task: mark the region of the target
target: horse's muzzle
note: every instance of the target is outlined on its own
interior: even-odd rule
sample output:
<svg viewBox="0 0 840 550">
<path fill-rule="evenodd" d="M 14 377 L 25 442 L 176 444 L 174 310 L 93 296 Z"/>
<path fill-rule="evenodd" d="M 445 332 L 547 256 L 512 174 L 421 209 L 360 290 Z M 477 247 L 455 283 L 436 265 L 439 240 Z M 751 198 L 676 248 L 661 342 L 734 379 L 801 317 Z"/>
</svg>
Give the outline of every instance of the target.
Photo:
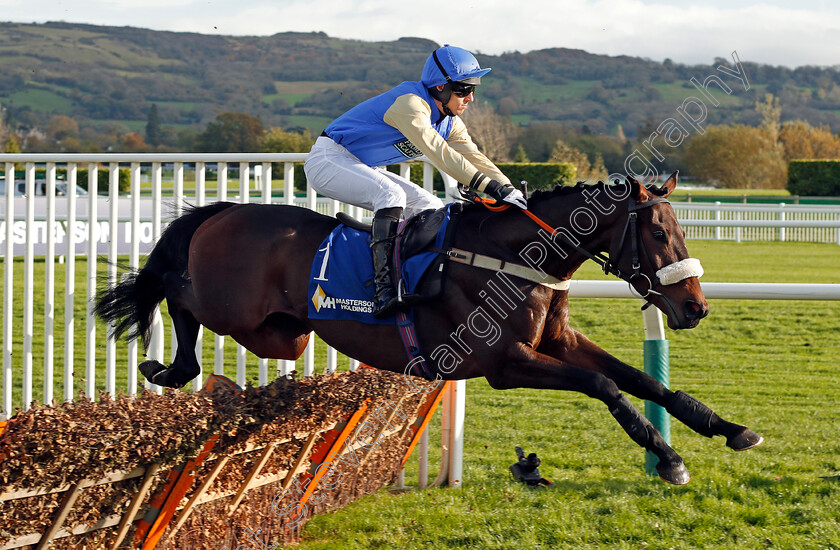
<svg viewBox="0 0 840 550">
<path fill-rule="evenodd" d="M 698 321 L 707 316 L 709 312 L 709 308 L 707 304 L 701 304 L 693 300 L 688 300 L 683 305 L 684 315 L 687 320 L 692 321 Z"/>
<path fill-rule="evenodd" d="M 709 305 L 704 301 L 701 303 L 694 300 L 688 300 L 683 303 L 683 320 L 678 324 L 682 325 L 674 328 L 694 328 L 699 324 L 700 320 L 707 316 L 709 312 Z"/>
</svg>

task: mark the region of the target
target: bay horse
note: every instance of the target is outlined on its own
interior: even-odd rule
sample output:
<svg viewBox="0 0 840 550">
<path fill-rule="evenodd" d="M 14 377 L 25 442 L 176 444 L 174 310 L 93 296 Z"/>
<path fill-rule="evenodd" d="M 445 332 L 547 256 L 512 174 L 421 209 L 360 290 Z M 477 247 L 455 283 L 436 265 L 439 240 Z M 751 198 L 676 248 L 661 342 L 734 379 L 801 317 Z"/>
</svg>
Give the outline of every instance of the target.
<svg viewBox="0 0 840 550">
<path fill-rule="evenodd" d="M 709 311 L 695 271 L 673 281 L 659 280 L 664 267 L 691 263 L 685 244 L 685 235 L 667 198 L 677 185 L 676 172 L 661 187 L 643 185 L 629 177 L 622 183 L 569 186 L 533 193 L 527 209 L 492 210 L 480 204 L 466 204 L 451 246 L 501 260 L 497 265 L 529 263 L 532 276 L 505 275 L 463 263 L 450 263 L 442 296 L 437 300 L 416 305 L 414 319 L 419 342 L 434 370 L 445 380 L 484 377 L 494 389 L 535 388 L 577 391 L 602 401 L 632 440 L 658 457 L 657 473 L 667 482 L 684 485 L 690 478 L 682 459 L 623 393 L 657 403 L 693 430 L 707 437 L 722 435 L 731 449 L 744 450 L 761 444 L 764 438 L 746 427 L 722 419 L 699 400 L 682 391 L 673 392 L 642 371 L 616 359 L 569 325 L 568 289 L 540 283 L 539 277 L 552 276 L 566 282 L 586 259 L 595 259 L 609 272 L 618 275 L 665 313 L 671 329 L 694 328 Z M 308 319 L 310 268 L 320 244 L 340 222 L 333 218 L 296 206 L 218 203 L 189 210 L 169 225 L 141 268 L 97 296 L 95 310 L 100 317 L 113 324 L 116 338 L 129 330 L 128 338 L 141 337 L 147 345 L 155 307 L 165 299 L 176 330 L 177 354 L 170 366 L 147 360 L 139 366 L 146 379 L 163 386 L 180 387 L 202 371 L 194 351 L 200 324 L 219 335 L 228 335 L 259 357 L 293 360 L 301 355 L 312 331 L 334 348 L 375 368 L 401 373 L 406 371 L 406 353 L 396 326 Z"/>
</svg>

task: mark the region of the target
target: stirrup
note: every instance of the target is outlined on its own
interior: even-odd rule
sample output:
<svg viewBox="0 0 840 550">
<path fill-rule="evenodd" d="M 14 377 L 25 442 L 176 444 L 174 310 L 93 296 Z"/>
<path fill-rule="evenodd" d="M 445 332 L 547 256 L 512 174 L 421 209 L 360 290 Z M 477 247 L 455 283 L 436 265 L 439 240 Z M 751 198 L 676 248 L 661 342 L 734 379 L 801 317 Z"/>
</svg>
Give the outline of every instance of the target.
<svg viewBox="0 0 840 550">
<path fill-rule="evenodd" d="M 373 315 L 375 319 L 385 319 L 394 316 L 400 309 L 402 305 L 398 296 L 395 295 L 387 301 L 374 308 Z"/>
<path fill-rule="evenodd" d="M 423 300 L 423 296 L 421 294 L 413 293 L 409 293 L 405 291 L 405 280 L 400 279 L 396 289 L 397 293 L 397 299 L 400 304 L 402 310 L 407 310 Z"/>
</svg>

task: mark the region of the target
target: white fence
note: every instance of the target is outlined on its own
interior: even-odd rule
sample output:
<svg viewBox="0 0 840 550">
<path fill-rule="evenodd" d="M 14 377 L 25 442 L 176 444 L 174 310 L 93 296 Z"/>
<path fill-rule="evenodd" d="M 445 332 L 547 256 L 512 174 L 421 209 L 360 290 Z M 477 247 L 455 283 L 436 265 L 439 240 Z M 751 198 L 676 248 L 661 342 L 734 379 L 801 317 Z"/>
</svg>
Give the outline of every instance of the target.
<svg viewBox="0 0 840 550">
<path fill-rule="evenodd" d="M 687 238 L 696 239 L 733 240 L 737 242 L 744 240 L 766 240 L 819 242 L 840 244 L 840 205 L 793 205 L 782 203 L 774 205 L 726 204 L 720 202 L 710 203 L 694 203 L 674 202 L 673 206 L 680 222 L 686 230 Z"/>
<path fill-rule="evenodd" d="M 5 168 L 2 190 L 2 226 L 0 230 L 4 263 L 2 402 L 0 421 L 12 416 L 15 404 L 25 410 L 33 403 L 33 375 L 37 356 L 43 359 L 43 403 L 75 398 L 74 380 L 84 379 L 83 393 L 94 397 L 100 388 L 113 396 L 117 391 L 117 342 L 99 333 L 91 309 L 96 289 L 99 254 L 107 254 L 107 279 L 112 285 L 116 280 L 118 255 L 128 255 L 130 268 L 139 268 L 141 247 L 146 253 L 161 234 L 163 207 L 167 205 L 169 216 L 178 217 L 186 203 L 198 206 L 218 200 L 298 205 L 333 216 L 339 209 L 360 218 L 370 213 L 330 199 L 318 198 L 309 186 L 304 197 L 294 193 L 294 164 L 305 161 L 306 154 L 88 154 L 46 155 L 3 154 L 0 159 Z M 443 465 L 436 482 L 461 485 L 465 386 L 462 380 L 452 386 L 443 399 Z M 225 337 L 214 336 L 214 373 L 231 376 L 242 386 L 246 381 L 248 363 L 257 362 L 259 385 L 295 369 L 310 377 L 315 371 L 315 339 L 311 339 L 300 361 L 277 361 L 277 374 L 269 375 L 269 361 L 248 356 L 245 349 L 237 344 L 235 373 L 225 371 Z M 56 260 L 64 264 L 63 342 L 85 341 L 84 371 L 77 373 L 73 345 L 63 345 L 63 376 L 56 374 L 55 340 L 56 332 Z M 44 258 L 43 322 L 37 323 L 44 339 L 41 350 L 35 350 L 35 256 Z M 137 391 L 138 343 L 132 342 L 127 345 L 127 386 L 119 389 L 133 396 Z M 164 325 L 158 311 L 148 356 L 164 362 Z M 420 440 L 420 486 L 426 485 L 428 439 L 426 435 Z M 119 170 L 127 165 L 130 171 L 130 197 L 119 197 Z M 77 254 L 86 260 L 85 291 L 76 293 Z M 272 163 L 283 164 L 282 193 L 272 190 Z M 15 256 L 23 256 L 22 299 L 15 300 L 15 283 L 22 275 L 15 272 Z M 107 199 L 98 195 L 98 172 L 106 169 L 110 188 Z M 326 372 L 335 372 L 339 361 L 337 351 L 326 346 Z M 79 302 L 87 304 L 83 336 L 75 333 L 82 320 L 73 311 Z M 89 191 L 79 195 L 78 178 L 81 169 L 87 169 Z M 97 373 L 102 373 L 102 356 L 96 349 L 105 340 L 104 385 L 97 388 Z M 432 189 L 433 169 L 427 162 L 424 166 L 424 188 Z M 16 351 L 14 330 L 22 327 L 22 342 Z M 54 395 L 55 381 L 63 380 L 63 396 Z M 203 344 L 201 333 L 195 350 L 202 364 Z M 359 362 L 346 357 L 350 370 L 355 370 Z M 66 172 L 64 182 L 57 178 L 59 166 Z M 407 178 L 410 166 L 402 165 L 399 171 Z M 196 389 L 204 383 L 201 375 L 193 382 Z M 173 335 L 169 356 L 174 356 L 176 349 Z M 14 163 L 24 163 L 24 169 L 18 172 Z M 453 189 L 451 179 L 444 177 L 448 188 Z M 147 383 L 146 387 L 158 391 L 162 389 Z M 43 178 L 36 178 L 42 164 Z"/>
<path fill-rule="evenodd" d="M 294 195 L 294 164 L 305 160 L 306 154 L 101 154 L 31 155 L 0 155 L 0 163 L 5 163 L 3 219 L 0 233 L 5 259 L 23 255 L 23 273 L 15 273 L 15 261 L 4 261 L 2 417 L 10 417 L 15 402 L 25 410 L 33 400 L 32 376 L 36 355 L 43 356 L 43 403 L 74 398 L 73 378 L 84 378 L 84 394 L 95 397 L 98 388 L 113 395 L 116 391 L 116 342 L 97 332 L 90 306 L 96 290 L 98 255 L 107 254 L 107 278 L 112 284 L 117 278 L 116 262 L 119 254 L 127 254 L 130 268 L 140 267 L 141 243 L 147 251 L 161 234 L 163 206 L 168 204 L 169 216 L 178 216 L 186 203 L 199 206 L 215 200 L 294 204 L 332 215 L 341 209 L 360 218 L 370 213 L 334 200 L 318 198 L 309 186 L 304 197 Z M 75 372 L 74 346 L 63 346 L 63 396 L 54 396 L 56 318 L 56 259 L 64 262 L 64 342 L 72 342 L 80 336 L 86 340 L 84 373 Z M 36 354 L 33 344 L 35 337 L 35 258 L 44 256 L 43 335 L 43 353 Z M 237 345 L 235 373 L 225 372 L 224 336 L 214 337 L 214 373 L 231 375 L 240 386 L 246 383 L 246 351 Z M 128 344 L 128 386 L 120 389 L 132 395 L 137 392 L 137 343 Z M 148 356 L 164 361 L 163 325 L 158 315 Z M 316 364 L 314 341 L 310 342 L 297 368 L 306 376 L 312 376 Z M 121 198 L 118 193 L 119 168 L 127 166 L 130 170 L 130 196 Z M 96 387 L 97 364 L 103 363 L 97 356 L 97 343 L 105 339 L 104 388 Z M 83 292 L 76 292 L 76 255 L 84 256 L 87 268 Z M 110 190 L 107 199 L 98 196 L 97 173 L 106 164 Z M 283 190 L 278 194 L 271 187 L 273 162 L 283 164 Z M 84 336 L 76 335 L 78 319 L 73 310 L 77 302 L 88 303 L 84 324 Z M 77 196 L 79 169 L 88 170 L 89 193 Z M 65 196 L 55 197 L 58 167 L 66 169 Z M 336 371 L 338 353 L 328 347 L 326 353 L 326 371 Z M 268 383 L 268 360 L 258 360 L 258 383 Z M 13 399 L 13 365 L 21 372 L 20 395 Z M 43 197 L 36 194 L 36 169 L 44 165 Z M 22 348 L 14 354 L 13 327 L 22 326 Z M 424 187 L 431 190 L 433 171 L 428 163 L 424 169 Z M 296 368 L 293 361 L 280 361 L 277 368 L 282 375 Z M 23 280 L 22 300 L 14 302 L 14 280 Z M 15 197 L 18 186 L 5 183 L 16 181 L 22 175 L 24 196 Z M 410 166 L 402 165 L 401 173 L 407 177 Z M 215 185 L 208 186 L 208 174 L 214 175 Z M 23 172 L 15 169 L 15 163 L 25 163 Z M 203 343 L 196 345 L 200 362 Z M 195 382 L 196 389 L 203 383 L 199 376 Z M 230 172 L 236 172 L 236 179 L 227 177 Z M 352 370 L 357 364 L 351 359 L 349 365 Z M 192 182 L 184 176 L 191 171 Z M 36 218 L 36 206 L 42 211 Z"/>
</svg>

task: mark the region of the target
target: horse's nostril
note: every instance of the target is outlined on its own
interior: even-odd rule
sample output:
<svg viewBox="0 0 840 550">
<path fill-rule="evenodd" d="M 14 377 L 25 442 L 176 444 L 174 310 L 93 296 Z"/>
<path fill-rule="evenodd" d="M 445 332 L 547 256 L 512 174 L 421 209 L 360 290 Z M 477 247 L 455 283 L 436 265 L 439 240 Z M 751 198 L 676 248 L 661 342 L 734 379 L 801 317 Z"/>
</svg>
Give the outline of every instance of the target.
<svg viewBox="0 0 840 550">
<path fill-rule="evenodd" d="M 707 314 L 707 310 L 697 302 L 689 300 L 685 302 L 684 307 L 684 312 L 687 319 L 694 320 L 703 318 Z"/>
</svg>

